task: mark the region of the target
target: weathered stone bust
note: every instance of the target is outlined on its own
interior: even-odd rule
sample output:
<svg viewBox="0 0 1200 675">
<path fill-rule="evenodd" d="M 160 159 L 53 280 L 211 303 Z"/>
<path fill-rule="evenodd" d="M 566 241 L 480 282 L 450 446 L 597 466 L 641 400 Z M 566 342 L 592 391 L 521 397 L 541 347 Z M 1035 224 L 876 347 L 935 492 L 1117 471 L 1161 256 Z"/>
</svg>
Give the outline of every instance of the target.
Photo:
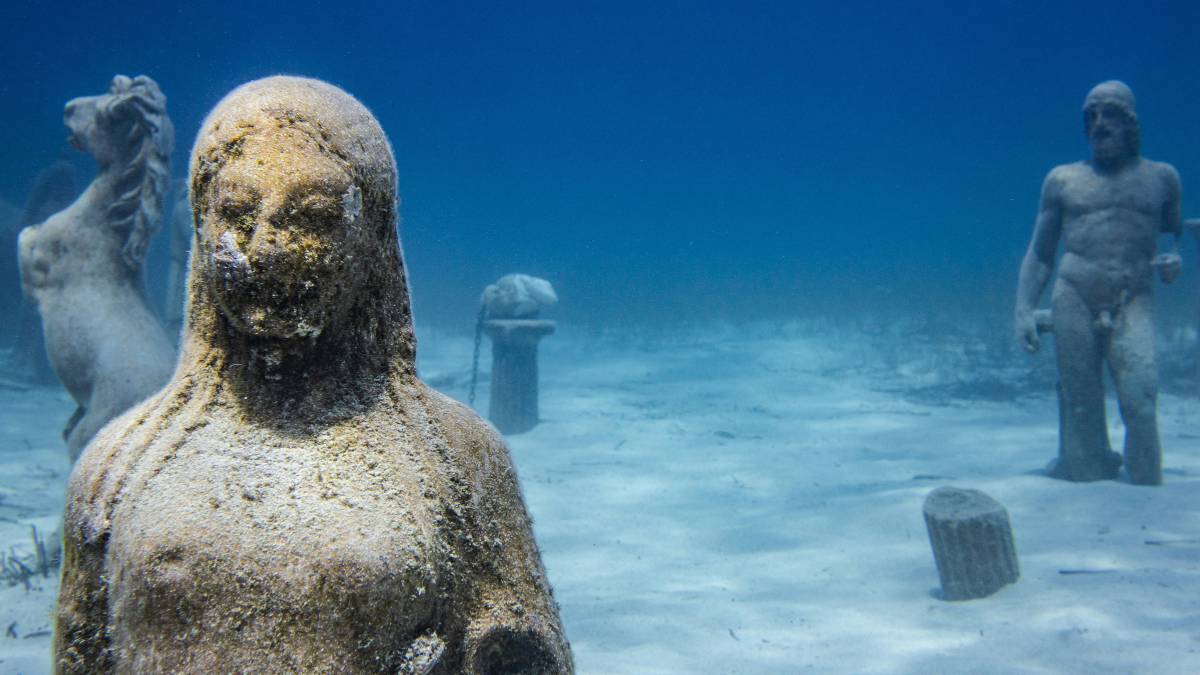
<svg viewBox="0 0 1200 675">
<path fill-rule="evenodd" d="M 64 568 L 55 640 L 58 673 L 440 673 L 571 673 L 571 655 L 544 572 L 509 453 L 497 433 L 470 410 L 425 386 L 414 373 L 415 344 L 397 231 L 395 165 L 387 139 L 373 115 L 345 91 L 316 80 L 277 76 L 242 85 L 222 100 L 203 123 L 190 160 L 191 196 L 197 224 L 181 357 L 174 377 L 166 388 L 104 429 L 82 455 L 71 476 L 64 526 Z"/>
<path fill-rule="evenodd" d="M 174 130 L 165 111 L 166 100 L 153 80 L 144 76 L 133 79 L 117 75 L 105 95 L 77 98 L 66 104 L 65 122 L 72 132 L 69 141 L 75 149 L 92 153 L 99 166 L 97 178 L 69 207 L 22 231 L 17 244 L 22 286 L 27 297 L 38 307 L 44 329 L 46 352 L 56 375 L 80 406 L 62 430 L 72 461 L 102 425 L 165 385 L 175 365 L 175 351 L 147 302 L 141 266 L 150 241 L 161 225 L 162 200 L 169 183 L 169 155 L 174 145 Z"/>
</svg>

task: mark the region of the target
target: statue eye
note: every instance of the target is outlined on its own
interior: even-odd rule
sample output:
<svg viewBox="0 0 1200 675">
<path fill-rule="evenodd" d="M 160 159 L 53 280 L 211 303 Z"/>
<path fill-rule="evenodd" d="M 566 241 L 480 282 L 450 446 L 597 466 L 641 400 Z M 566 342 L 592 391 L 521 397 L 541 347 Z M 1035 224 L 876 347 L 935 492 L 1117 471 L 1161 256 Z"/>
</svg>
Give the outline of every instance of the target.
<svg viewBox="0 0 1200 675">
<path fill-rule="evenodd" d="M 1122 121 L 1127 120 L 1129 116 L 1124 108 L 1118 105 L 1112 104 L 1106 104 L 1101 108 L 1100 112 L 1106 119 Z"/>
<path fill-rule="evenodd" d="M 307 228 L 320 228 L 339 222 L 342 216 L 342 209 L 340 204 L 324 195 L 310 195 L 297 203 L 288 205 L 284 210 L 284 220 L 291 226 Z"/>
<path fill-rule="evenodd" d="M 216 211 L 218 217 L 225 222 L 232 224 L 244 225 L 246 220 L 253 216 L 257 207 L 256 203 L 249 201 L 230 199 L 232 200 L 225 200 L 218 204 Z"/>
</svg>

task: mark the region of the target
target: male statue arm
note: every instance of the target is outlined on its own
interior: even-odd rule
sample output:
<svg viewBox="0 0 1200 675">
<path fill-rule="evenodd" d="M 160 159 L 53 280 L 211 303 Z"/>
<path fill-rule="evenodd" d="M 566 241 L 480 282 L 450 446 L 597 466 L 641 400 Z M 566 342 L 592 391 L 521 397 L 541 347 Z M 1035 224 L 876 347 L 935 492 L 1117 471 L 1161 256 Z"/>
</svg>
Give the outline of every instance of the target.
<svg viewBox="0 0 1200 675">
<path fill-rule="evenodd" d="M 1181 182 L 1177 172 L 1170 165 L 1164 165 L 1164 181 L 1167 192 L 1167 196 L 1163 208 L 1161 230 L 1162 234 L 1174 234 L 1173 243 L 1169 252 L 1156 255 L 1151 261 L 1151 267 L 1157 267 L 1161 281 L 1166 284 L 1171 284 L 1178 279 L 1182 266 L 1181 258 L 1177 252 L 1183 228 L 1181 217 Z"/>
<path fill-rule="evenodd" d="M 1041 344 L 1033 311 L 1046 287 L 1053 272 L 1062 226 L 1062 210 L 1059 195 L 1061 182 L 1056 169 L 1049 174 L 1043 184 L 1038 213 L 1031 241 L 1020 267 L 1015 313 L 1015 326 L 1017 340 L 1027 352 L 1034 353 L 1040 349 Z"/>
</svg>

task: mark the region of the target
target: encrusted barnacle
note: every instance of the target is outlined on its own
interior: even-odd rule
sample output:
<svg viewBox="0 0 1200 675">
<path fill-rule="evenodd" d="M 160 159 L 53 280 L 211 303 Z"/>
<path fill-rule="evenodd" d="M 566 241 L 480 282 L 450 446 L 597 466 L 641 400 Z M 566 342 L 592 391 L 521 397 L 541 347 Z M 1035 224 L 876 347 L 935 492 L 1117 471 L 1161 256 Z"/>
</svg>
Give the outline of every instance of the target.
<svg viewBox="0 0 1200 675">
<path fill-rule="evenodd" d="M 362 193 L 360 188 L 356 185 L 352 185 L 342 197 L 342 207 L 346 217 L 350 222 L 354 222 L 358 217 L 362 210 Z"/>
</svg>

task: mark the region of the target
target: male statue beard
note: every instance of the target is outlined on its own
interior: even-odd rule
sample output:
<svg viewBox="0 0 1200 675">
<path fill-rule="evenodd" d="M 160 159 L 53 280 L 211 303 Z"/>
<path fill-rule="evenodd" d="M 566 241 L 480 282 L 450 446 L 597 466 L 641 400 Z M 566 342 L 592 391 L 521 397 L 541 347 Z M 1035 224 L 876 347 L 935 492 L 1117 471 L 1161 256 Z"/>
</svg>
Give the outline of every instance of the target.
<svg viewBox="0 0 1200 675">
<path fill-rule="evenodd" d="M 1122 82 L 1110 81 L 1094 87 L 1083 104 L 1085 131 L 1093 152 L 1091 159 L 1057 167 L 1046 176 L 1032 239 L 1021 267 L 1015 314 L 1017 338 L 1029 353 L 1041 347 L 1033 311 L 1053 272 L 1060 239 L 1065 246 L 1051 300 L 1059 375 L 1060 421 L 1059 457 L 1048 466 L 1048 476 L 1074 481 L 1090 481 L 1116 478 L 1123 460 L 1133 484 L 1160 485 L 1162 460 L 1156 413 L 1157 380 L 1152 319 L 1152 271 L 1157 268 L 1163 283 L 1173 283 L 1179 276 L 1181 264 L 1176 249 L 1180 230 L 1180 181 L 1173 166 L 1139 157 L 1140 131 L 1132 92 Z M 1124 459 L 1110 449 L 1105 411 L 1103 369 L 1106 362 L 1113 377 L 1126 432 Z M 1169 253 L 1155 255 L 1160 234 L 1175 234 L 1175 245 Z"/>
</svg>

